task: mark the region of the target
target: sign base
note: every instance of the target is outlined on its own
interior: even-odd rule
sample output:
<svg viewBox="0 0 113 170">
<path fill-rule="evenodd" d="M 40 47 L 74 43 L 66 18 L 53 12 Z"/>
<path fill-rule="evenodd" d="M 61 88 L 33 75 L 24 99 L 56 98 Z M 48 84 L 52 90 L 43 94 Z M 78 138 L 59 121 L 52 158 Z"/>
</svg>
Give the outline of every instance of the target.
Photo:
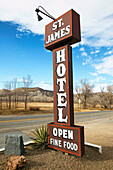
<svg viewBox="0 0 113 170">
<path fill-rule="evenodd" d="M 49 123 L 51 124 L 48 124 L 48 147 L 56 150 L 60 150 L 60 151 L 69 153 L 74 155 L 79 156 L 81 157 L 84 153 L 84 127 L 82 126 L 77 126 L 75 125 L 71 126 L 67 126 L 57 125 L 53 123 Z"/>
</svg>

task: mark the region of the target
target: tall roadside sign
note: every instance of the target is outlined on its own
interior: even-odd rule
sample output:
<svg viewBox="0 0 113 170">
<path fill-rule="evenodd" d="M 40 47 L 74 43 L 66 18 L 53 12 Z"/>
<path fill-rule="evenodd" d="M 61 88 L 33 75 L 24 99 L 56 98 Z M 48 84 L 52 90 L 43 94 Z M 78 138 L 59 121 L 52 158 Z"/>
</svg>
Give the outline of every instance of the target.
<svg viewBox="0 0 113 170">
<path fill-rule="evenodd" d="M 72 9 L 71 10 L 61 16 L 54 21 L 45 26 L 45 48 L 49 50 L 53 51 L 53 68 L 54 90 L 54 122 L 48 124 L 48 147 L 51 148 L 72 154 L 79 156 L 82 156 L 84 153 L 84 128 L 85 127 L 81 126 L 74 125 L 74 117 L 73 96 L 73 82 L 72 61 L 72 49 L 71 45 L 80 41 L 81 41 L 80 24 L 80 18 L 79 14 Z"/>
</svg>

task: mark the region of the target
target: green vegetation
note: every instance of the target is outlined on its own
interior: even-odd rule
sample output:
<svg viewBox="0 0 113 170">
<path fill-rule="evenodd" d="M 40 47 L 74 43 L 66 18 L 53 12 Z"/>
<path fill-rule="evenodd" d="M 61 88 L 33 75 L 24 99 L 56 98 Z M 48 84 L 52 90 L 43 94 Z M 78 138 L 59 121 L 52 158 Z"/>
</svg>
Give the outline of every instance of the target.
<svg viewBox="0 0 113 170">
<path fill-rule="evenodd" d="M 48 136 L 47 129 L 47 125 L 44 126 L 43 124 L 42 127 L 39 129 L 36 128 L 35 131 L 32 132 L 33 137 L 30 138 L 34 141 L 33 146 L 37 149 L 41 148 L 42 149 L 46 149 L 48 145 Z"/>
</svg>

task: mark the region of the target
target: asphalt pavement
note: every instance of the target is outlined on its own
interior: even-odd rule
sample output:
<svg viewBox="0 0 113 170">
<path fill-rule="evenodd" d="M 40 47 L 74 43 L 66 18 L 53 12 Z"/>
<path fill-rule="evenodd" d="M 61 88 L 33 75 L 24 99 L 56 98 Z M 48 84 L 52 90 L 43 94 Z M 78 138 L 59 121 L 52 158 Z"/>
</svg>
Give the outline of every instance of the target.
<svg viewBox="0 0 113 170">
<path fill-rule="evenodd" d="M 22 135 L 23 137 L 24 142 L 26 142 L 30 140 L 29 136 L 26 136 L 28 135 L 24 133 L 24 131 L 28 131 L 37 127 L 41 126 L 42 124 L 46 124 L 54 121 L 54 115 L 52 114 L 45 114 L 41 115 L 37 114 L 39 115 L 20 115 L 14 116 L 16 115 L 6 116 L 0 116 L 0 148 L 3 148 L 5 145 L 5 135 L 8 134 L 15 134 Z M 96 111 L 92 112 L 79 112 L 74 114 L 74 116 L 75 124 L 79 124 L 81 122 L 91 121 L 94 120 L 106 118 L 113 116 L 113 111 Z"/>
</svg>

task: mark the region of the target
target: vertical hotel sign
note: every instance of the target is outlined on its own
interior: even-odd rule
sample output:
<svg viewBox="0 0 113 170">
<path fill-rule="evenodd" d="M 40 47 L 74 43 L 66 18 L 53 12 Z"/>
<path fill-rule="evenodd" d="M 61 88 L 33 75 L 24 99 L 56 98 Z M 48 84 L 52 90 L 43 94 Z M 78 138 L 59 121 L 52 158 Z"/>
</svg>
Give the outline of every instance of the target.
<svg viewBox="0 0 113 170">
<path fill-rule="evenodd" d="M 53 63 L 54 81 L 54 123 L 56 124 L 69 125 L 67 126 L 74 125 L 73 102 L 73 93 L 72 88 L 73 90 L 72 73 L 72 65 L 71 67 L 72 60 L 71 47 L 68 45 L 61 47 L 54 50 L 53 51 Z"/>
<path fill-rule="evenodd" d="M 51 148 L 79 156 L 82 156 L 84 153 L 84 127 L 82 126 L 78 126 L 74 125 L 73 96 L 73 85 L 72 64 L 72 49 L 70 45 L 78 42 L 81 40 L 80 27 L 80 18 L 78 13 L 71 9 L 71 10 L 66 13 L 58 18 L 56 20 L 45 26 L 45 48 L 49 50 L 53 51 L 53 68 L 54 90 L 54 122 L 49 124 L 48 125 L 48 147 Z"/>
</svg>

